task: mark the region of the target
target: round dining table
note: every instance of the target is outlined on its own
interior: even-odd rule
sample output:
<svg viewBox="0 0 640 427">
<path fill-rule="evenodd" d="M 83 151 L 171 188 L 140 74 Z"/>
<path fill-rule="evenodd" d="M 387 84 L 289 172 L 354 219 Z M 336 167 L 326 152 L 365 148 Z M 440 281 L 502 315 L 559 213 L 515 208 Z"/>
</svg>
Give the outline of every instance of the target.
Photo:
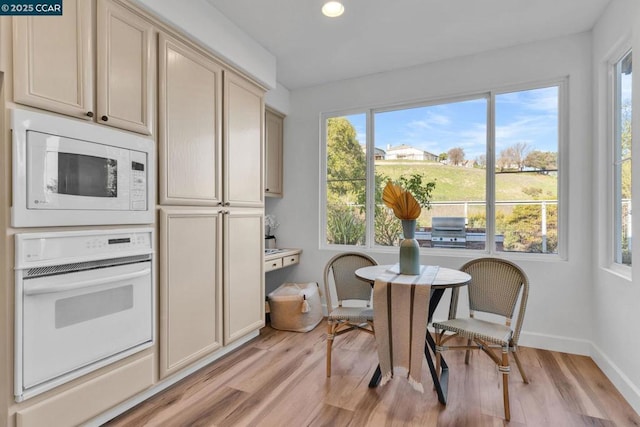
<svg viewBox="0 0 640 427">
<path fill-rule="evenodd" d="M 381 278 L 390 283 L 417 284 L 431 285 L 431 296 L 429 301 L 428 322 L 431 323 L 433 314 L 441 299 L 446 289 L 453 289 L 449 314 L 450 318 L 455 315 L 454 311 L 457 305 L 457 294 L 460 287 L 468 285 L 471 280 L 471 276 L 464 272 L 457 270 L 443 267 L 422 265 L 420 275 L 407 275 L 399 274 L 397 263 L 396 265 L 379 265 L 364 267 L 354 271 L 357 277 L 374 285 L 376 278 Z M 441 360 L 441 371 L 439 376 L 436 371 L 433 358 L 435 357 L 435 342 L 427 329 L 425 348 L 424 352 L 440 403 L 446 404 L 448 384 L 448 366 L 442 356 Z M 379 364 L 369 383 L 370 388 L 376 387 L 380 383 L 381 373 Z"/>
</svg>

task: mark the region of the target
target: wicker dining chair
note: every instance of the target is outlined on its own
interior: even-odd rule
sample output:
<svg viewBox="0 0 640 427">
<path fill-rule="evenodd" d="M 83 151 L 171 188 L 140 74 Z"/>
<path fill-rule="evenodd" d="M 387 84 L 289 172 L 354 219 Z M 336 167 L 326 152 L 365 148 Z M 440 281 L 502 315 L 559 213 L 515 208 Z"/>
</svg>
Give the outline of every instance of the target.
<svg viewBox="0 0 640 427">
<path fill-rule="evenodd" d="M 456 310 L 458 293 L 454 292 L 448 321 L 434 322 L 436 349 L 436 372 L 439 372 L 442 351 L 466 349 L 465 363 L 468 364 L 470 350 L 478 349 L 484 351 L 496 364 L 502 375 L 505 420 L 510 421 L 510 413 L 508 383 L 510 369 L 508 353 L 512 354 L 524 383 L 529 382 L 518 356 L 517 347 L 527 303 L 529 288 L 528 278 L 521 268 L 512 262 L 496 258 L 481 258 L 466 263 L 460 270 L 469 274 L 471 278 L 468 289 L 470 314 L 469 318 L 456 318 Z M 489 313 L 506 318 L 504 324 L 475 318 L 475 314 L 480 312 Z M 447 341 L 457 336 L 467 338 L 467 345 L 446 346 Z M 520 302 L 515 328 L 511 327 L 513 314 L 519 297 Z M 500 349 L 502 353 L 500 357 L 495 349 Z M 450 331 L 454 334 L 444 334 Z"/>
<path fill-rule="evenodd" d="M 328 261 L 324 270 L 324 282 L 328 316 L 327 353 L 326 373 L 327 377 L 331 377 L 331 362 L 333 341 L 336 336 L 354 330 L 361 330 L 373 334 L 374 330 L 373 323 L 373 312 L 371 305 L 372 285 L 355 277 L 355 271 L 362 267 L 378 265 L 374 259 L 364 254 L 353 252 L 348 252 L 336 255 Z M 365 303 L 364 307 L 345 307 L 342 302 L 347 300 L 357 300 Z M 334 307 L 331 290 L 331 277 L 335 287 L 338 307 Z"/>
</svg>

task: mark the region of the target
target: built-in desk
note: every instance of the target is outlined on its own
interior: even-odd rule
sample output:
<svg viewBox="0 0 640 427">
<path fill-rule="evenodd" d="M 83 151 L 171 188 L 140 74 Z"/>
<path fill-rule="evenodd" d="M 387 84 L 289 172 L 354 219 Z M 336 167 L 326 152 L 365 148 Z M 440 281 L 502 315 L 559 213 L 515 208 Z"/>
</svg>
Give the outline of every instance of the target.
<svg viewBox="0 0 640 427">
<path fill-rule="evenodd" d="M 299 263 L 299 258 L 302 251 L 301 249 L 266 249 L 265 254 L 264 269 L 265 273 L 274 270 L 282 268 Z"/>
</svg>

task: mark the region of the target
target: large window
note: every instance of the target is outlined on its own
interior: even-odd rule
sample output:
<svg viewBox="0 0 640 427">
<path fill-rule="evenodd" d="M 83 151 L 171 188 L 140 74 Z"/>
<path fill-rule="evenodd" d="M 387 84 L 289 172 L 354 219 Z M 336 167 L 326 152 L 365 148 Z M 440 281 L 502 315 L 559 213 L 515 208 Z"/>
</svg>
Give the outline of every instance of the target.
<svg viewBox="0 0 640 427">
<path fill-rule="evenodd" d="M 401 223 L 381 201 L 382 190 L 388 179 L 405 186 L 436 184 L 431 191 L 430 207 L 423 209 L 418 221 L 417 239 L 422 247 L 455 250 L 482 250 L 490 252 L 558 253 L 559 181 L 558 154 L 559 150 L 561 82 L 553 85 L 508 92 L 490 92 L 476 96 L 400 107 L 371 109 L 352 114 L 332 114 L 324 117 L 325 153 L 324 245 L 355 245 L 369 248 L 397 246 L 402 238 Z"/>
<path fill-rule="evenodd" d="M 632 231 L 631 226 L 632 204 L 631 195 L 632 175 L 631 171 L 632 165 L 631 157 L 632 135 L 632 54 L 629 52 L 614 64 L 614 124 L 613 128 L 614 148 L 614 193 L 615 197 L 614 204 L 614 262 L 619 264 L 632 265 Z"/>
</svg>

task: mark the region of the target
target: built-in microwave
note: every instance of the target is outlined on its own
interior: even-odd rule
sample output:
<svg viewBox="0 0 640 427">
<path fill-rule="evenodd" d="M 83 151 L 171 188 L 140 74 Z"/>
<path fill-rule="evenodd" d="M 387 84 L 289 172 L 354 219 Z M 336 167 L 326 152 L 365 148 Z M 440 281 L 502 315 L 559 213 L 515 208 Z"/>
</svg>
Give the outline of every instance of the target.
<svg viewBox="0 0 640 427">
<path fill-rule="evenodd" d="M 150 139 L 98 125 L 38 112 L 14 109 L 12 113 L 13 167 L 13 190 L 12 227 L 26 227 L 67 225 L 138 224 L 149 224 L 154 222 L 155 213 L 154 158 L 154 142 Z"/>
</svg>

